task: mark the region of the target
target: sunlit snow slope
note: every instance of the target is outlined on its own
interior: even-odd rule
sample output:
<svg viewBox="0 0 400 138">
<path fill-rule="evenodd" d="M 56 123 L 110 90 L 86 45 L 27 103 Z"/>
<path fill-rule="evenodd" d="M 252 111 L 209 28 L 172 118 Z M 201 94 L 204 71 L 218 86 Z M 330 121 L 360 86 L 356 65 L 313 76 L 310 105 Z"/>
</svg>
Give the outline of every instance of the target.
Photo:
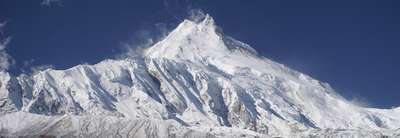
<svg viewBox="0 0 400 138">
<path fill-rule="evenodd" d="M 4 71 L 0 72 L 0 135 L 7 136 L 35 136 L 46 135 L 86 137 L 90 136 L 155 137 L 267 137 L 272 136 L 295 137 L 305 136 L 360 137 L 400 136 L 400 108 L 394 109 L 376 109 L 360 107 L 353 104 L 341 97 L 327 84 L 314 79 L 261 56 L 248 45 L 229 37 L 225 36 L 217 30 L 213 19 L 208 15 L 198 22 L 185 20 L 165 38 L 151 47 L 144 50 L 143 55 L 119 60 L 106 60 L 94 65 L 79 65 L 66 70 L 58 70 L 48 69 L 32 75 L 22 75 L 15 77 Z"/>
</svg>

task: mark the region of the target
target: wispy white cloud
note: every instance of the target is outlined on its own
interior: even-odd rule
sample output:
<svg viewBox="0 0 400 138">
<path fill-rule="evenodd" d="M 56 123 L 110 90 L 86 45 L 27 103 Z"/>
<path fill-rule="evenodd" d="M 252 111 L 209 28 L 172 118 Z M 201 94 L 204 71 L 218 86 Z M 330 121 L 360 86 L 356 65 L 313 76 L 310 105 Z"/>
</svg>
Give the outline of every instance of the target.
<svg viewBox="0 0 400 138">
<path fill-rule="evenodd" d="M 350 100 L 350 102 L 358 106 L 365 107 L 373 107 L 373 104 L 369 102 L 367 98 L 360 96 L 353 96 Z"/>
<path fill-rule="evenodd" d="M 124 51 L 121 53 L 116 55 L 115 58 L 119 59 L 128 57 L 133 58 L 141 57 L 143 53 L 144 49 L 154 45 L 154 44 L 163 39 L 167 36 L 171 29 L 168 24 L 164 23 L 156 23 L 156 24 L 149 26 L 142 27 L 141 30 L 136 31 L 131 37 L 130 39 L 125 41 L 121 42 L 121 49 L 119 50 Z"/>
<path fill-rule="evenodd" d="M 4 22 L 0 23 L 0 70 L 8 70 L 13 64 L 14 66 L 15 60 L 7 53 L 6 49 L 11 40 L 11 38 L 12 37 L 4 36 L 3 28 L 6 26 L 7 22 Z"/>
<path fill-rule="evenodd" d="M 200 9 L 192 9 L 188 11 L 189 17 L 187 18 L 193 21 L 196 22 L 204 21 L 203 20 L 206 16 L 206 14 Z"/>
<path fill-rule="evenodd" d="M 41 4 L 46 6 L 50 6 L 54 4 L 62 5 L 61 4 L 61 0 L 42 0 Z"/>
<path fill-rule="evenodd" d="M 7 23 L 8 22 L 3 22 L 1 23 L 0 21 L 0 34 L 1 36 L 4 32 L 3 33 L 3 29 Z"/>
</svg>

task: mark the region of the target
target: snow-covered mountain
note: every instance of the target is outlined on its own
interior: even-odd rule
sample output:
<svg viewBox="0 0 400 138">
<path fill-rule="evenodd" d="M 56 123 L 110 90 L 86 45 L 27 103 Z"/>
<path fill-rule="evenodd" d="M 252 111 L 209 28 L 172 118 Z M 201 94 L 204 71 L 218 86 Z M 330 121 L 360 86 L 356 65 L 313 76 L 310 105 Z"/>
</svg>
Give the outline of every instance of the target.
<svg viewBox="0 0 400 138">
<path fill-rule="evenodd" d="M 23 74 L 15 77 L 4 71 L 0 72 L 0 135 L 7 136 L 35 136 L 48 135 L 74 137 L 211 137 L 272 137 L 276 136 L 291 137 L 322 137 L 326 136 L 337 137 L 365 137 L 400 136 L 400 108 L 392 109 L 378 109 L 359 107 L 347 101 L 336 93 L 329 85 L 263 57 L 248 45 L 218 32 L 212 18 L 208 15 L 198 22 L 185 20 L 164 39 L 143 51 L 143 55 L 117 60 L 106 60 L 94 65 L 79 65 L 66 70 L 58 70 L 48 69 L 32 75 Z"/>
</svg>

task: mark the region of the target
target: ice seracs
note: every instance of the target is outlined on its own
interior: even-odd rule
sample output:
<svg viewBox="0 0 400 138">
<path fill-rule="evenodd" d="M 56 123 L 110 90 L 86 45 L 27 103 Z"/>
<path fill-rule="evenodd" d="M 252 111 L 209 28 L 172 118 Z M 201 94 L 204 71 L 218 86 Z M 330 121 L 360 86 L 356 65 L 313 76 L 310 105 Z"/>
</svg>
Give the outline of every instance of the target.
<svg viewBox="0 0 400 138">
<path fill-rule="evenodd" d="M 56 70 L 50 69 L 42 71 L 30 76 L 24 74 L 17 77 L 12 76 L 5 72 L 0 72 L 0 110 L 2 115 L 0 119 L 0 135 L 13 136 L 25 136 L 29 134 L 35 135 L 54 135 L 83 137 L 89 135 L 97 135 L 106 134 L 110 136 L 122 135 L 128 137 L 137 136 L 160 137 L 243 137 L 257 137 L 282 136 L 286 137 L 309 136 L 351 136 L 356 137 L 393 136 L 398 135 L 400 127 L 400 119 L 399 108 L 393 109 L 378 109 L 359 107 L 349 102 L 336 93 L 329 85 L 259 55 L 248 45 L 218 32 L 213 17 L 206 15 L 203 20 L 197 21 L 185 20 L 167 36 L 153 46 L 144 50 L 143 57 L 139 57 L 116 60 L 106 60 L 94 65 L 81 65 L 65 70 Z"/>
</svg>

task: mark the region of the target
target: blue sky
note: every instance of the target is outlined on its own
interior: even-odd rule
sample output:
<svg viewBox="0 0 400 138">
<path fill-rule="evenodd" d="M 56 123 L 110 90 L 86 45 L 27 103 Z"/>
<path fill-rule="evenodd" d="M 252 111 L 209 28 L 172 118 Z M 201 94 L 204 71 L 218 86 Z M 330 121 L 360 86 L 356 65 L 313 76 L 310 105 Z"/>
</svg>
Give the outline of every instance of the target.
<svg viewBox="0 0 400 138">
<path fill-rule="evenodd" d="M 49 6 L 41 5 L 41 0 L 0 0 L 0 21 L 8 21 L 4 31 L 5 35 L 13 37 L 7 48 L 7 53 L 15 59 L 16 63 L 10 70 L 16 75 L 34 66 L 51 65 L 58 69 L 65 69 L 81 63 L 96 63 L 106 58 L 112 58 L 125 51 L 124 44 L 140 44 L 150 37 L 157 38 L 166 30 L 170 30 L 186 17 L 189 9 L 200 9 L 214 17 L 218 25 L 222 28 L 224 33 L 249 44 L 265 56 L 330 84 L 341 94 L 348 99 L 354 100 L 370 106 L 387 108 L 400 105 L 400 44 L 400 2 L 395 0 L 342 0 L 332 1 L 310 0 L 303 1 L 293 0 L 192 0 L 86 0 L 65 0 L 59 3 L 53 3 Z"/>
</svg>

